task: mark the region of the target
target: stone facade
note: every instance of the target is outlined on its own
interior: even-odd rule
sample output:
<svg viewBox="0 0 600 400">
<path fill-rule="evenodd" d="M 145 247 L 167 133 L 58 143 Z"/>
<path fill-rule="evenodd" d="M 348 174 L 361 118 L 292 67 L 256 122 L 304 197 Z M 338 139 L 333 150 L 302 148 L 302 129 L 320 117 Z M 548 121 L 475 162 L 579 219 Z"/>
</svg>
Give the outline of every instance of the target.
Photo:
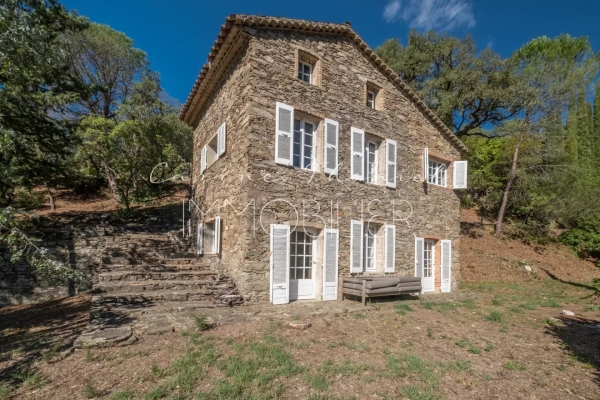
<svg viewBox="0 0 600 400">
<path fill-rule="evenodd" d="M 252 301 L 270 301 L 270 224 L 282 224 L 307 228 L 321 234 L 325 228 L 339 229 L 339 276 L 350 274 L 350 222 L 354 220 L 371 221 L 373 226 L 396 225 L 395 274 L 412 277 L 415 273 L 415 236 L 436 241 L 435 262 L 435 290 L 440 292 L 440 240 L 452 240 L 452 290 L 458 289 L 460 279 L 459 199 L 452 187 L 453 161 L 460 160 L 464 146 L 441 129 L 419 103 L 412 98 L 346 33 L 322 33 L 323 29 L 294 29 L 262 26 L 260 22 L 242 23 L 228 48 L 236 54 L 225 66 L 212 65 L 204 79 L 220 77 L 213 90 L 192 94 L 192 101 L 204 100 L 198 111 L 187 105 L 181 118 L 194 126 L 193 224 L 212 221 L 218 214 L 222 221 L 221 250 L 219 255 L 204 255 L 214 268 L 231 276 L 246 299 Z M 294 107 L 295 117 L 314 123 L 316 127 L 314 153 L 317 165 L 314 171 L 275 164 L 276 105 L 277 101 Z M 373 184 L 351 180 L 351 127 L 363 129 L 367 137 L 382 144 L 391 139 L 397 142 L 396 189 L 385 186 L 385 145 L 378 148 L 378 183 Z M 334 177 L 324 173 L 324 122 L 326 118 L 339 122 L 338 175 Z M 201 173 L 200 168 L 201 151 L 224 121 L 227 125 L 226 153 Z M 423 148 L 429 148 L 429 156 L 449 163 L 447 187 L 423 183 Z M 315 299 L 322 299 L 323 234 L 318 236 L 314 256 Z M 311 84 L 297 78 L 298 57 L 315 59 L 316 78 Z M 378 90 L 375 110 L 366 106 L 366 90 Z M 378 258 L 383 259 L 383 234 L 380 228 L 376 241 Z M 384 274 L 383 264 L 378 262 L 374 274 Z"/>
</svg>

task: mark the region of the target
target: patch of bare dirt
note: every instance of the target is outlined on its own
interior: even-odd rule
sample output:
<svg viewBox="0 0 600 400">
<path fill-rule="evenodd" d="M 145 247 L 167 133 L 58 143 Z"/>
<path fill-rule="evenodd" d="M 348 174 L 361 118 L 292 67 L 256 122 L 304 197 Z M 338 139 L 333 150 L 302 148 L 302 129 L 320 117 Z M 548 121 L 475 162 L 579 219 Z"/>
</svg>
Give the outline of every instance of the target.
<svg viewBox="0 0 600 400">
<path fill-rule="evenodd" d="M 484 221 L 484 225 L 474 210 L 461 210 L 461 273 L 463 282 L 494 281 L 519 283 L 527 280 L 549 277 L 569 282 L 582 283 L 588 285 L 596 278 L 600 278 L 600 269 L 592 261 L 578 259 L 567 247 L 557 243 L 551 243 L 547 245 L 529 245 L 517 240 L 512 240 L 505 238 L 496 238 L 493 234 L 493 225 Z M 524 266 L 532 266 L 532 272 L 528 272 Z"/>
</svg>

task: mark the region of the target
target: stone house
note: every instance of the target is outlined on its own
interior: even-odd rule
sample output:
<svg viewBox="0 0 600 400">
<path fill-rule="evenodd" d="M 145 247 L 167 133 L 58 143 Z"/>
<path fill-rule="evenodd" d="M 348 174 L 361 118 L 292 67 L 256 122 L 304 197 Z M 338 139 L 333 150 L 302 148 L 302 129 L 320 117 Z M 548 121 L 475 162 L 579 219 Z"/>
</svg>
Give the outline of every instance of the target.
<svg viewBox="0 0 600 400">
<path fill-rule="evenodd" d="M 196 238 L 198 254 L 208 260 L 212 268 L 231 276 L 247 301 L 270 301 L 276 305 L 299 299 L 339 300 L 340 276 L 369 274 L 422 277 L 423 292 L 448 292 L 457 289 L 460 281 L 459 212 L 458 190 L 466 187 L 467 164 L 460 158 L 468 149 L 352 29 L 349 23 L 338 24 L 259 16 L 231 15 L 222 27 L 179 118 L 194 128 L 194 151 L 190 230 Z"/>
</svg>

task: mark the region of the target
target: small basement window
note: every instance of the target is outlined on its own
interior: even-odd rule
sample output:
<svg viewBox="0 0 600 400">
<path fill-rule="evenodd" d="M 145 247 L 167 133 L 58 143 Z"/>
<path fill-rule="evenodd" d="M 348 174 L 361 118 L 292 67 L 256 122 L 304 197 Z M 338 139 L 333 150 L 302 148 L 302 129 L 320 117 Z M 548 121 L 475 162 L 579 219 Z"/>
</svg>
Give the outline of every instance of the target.
<svg viewBox="0 0 600 400">
<path fill-rule="evenodd" d="M 375 109 L 375 106 L 376 92 L 372 90 L 368 90 L 367 93 L 367 107 L 372 108 L 370 109 Z"/>
<path fill-rule="evenodd" d="M 298 49 L 297 54 L 297 78 L 302 81 L 310 84 L 320 86 L 320 62 L 319 58 L 315 55 L 309 52 L 304 50 Z"/>
<path fill-rule="evenodd" d="M 366 83 L 365 91 L 366 97 L 365 95 L 366 106 L 371 109 L 376 110 L 382 110 L 382 104 L 381 87 L 378 86 L 370 82 Z"/>
</svg>

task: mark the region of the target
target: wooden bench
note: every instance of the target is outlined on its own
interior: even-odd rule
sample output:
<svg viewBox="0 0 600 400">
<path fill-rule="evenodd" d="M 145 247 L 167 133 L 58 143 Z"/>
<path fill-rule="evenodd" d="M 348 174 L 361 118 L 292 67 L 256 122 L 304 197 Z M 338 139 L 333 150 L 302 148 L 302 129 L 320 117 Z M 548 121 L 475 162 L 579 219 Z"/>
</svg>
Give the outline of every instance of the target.
<svg viewBox="0 0 600 400">
<path fill-rule="evenodd" d="M 362 276 L 360 277 L 343 277 L 342 296 L 343 301 L 346 294 L 355 296 L 362 297 L 362 304 L 365 305 L 367 298 L 390 296 L 413 293 L 419 293 L 419 300 L 422 289 L 421 282 L 421 278 L 417 277 L 395 277 L 391 276 L 373 277 Z"/>
</svg>

